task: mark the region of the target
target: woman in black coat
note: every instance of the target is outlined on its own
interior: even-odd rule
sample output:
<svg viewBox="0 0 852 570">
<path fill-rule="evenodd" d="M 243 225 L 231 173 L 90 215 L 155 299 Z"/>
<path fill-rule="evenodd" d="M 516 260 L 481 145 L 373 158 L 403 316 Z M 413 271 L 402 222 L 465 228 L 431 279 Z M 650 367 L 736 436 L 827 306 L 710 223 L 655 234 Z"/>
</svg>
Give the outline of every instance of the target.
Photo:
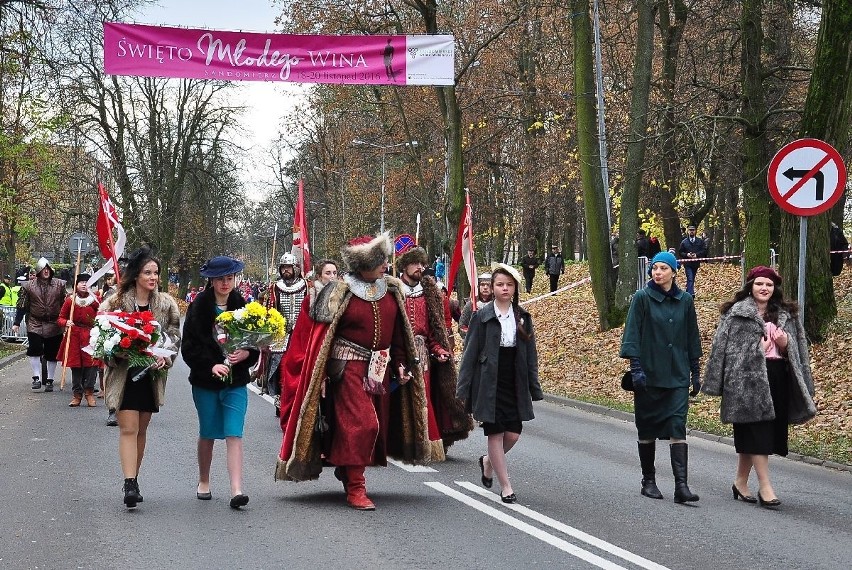
<svg viewBox="0 0 852 570">
<path fill-rule="evenodd" d="M 479 458 L 482 484 L 489 489 L 494 481 L 486 473 L 495 472 L 501 486 L 501 497 L 504 503 L 514 503 L 517 499 L 509 479 L 505 454 L 518 442 L 522 429 L 522 422 L 534 419 L 532 402 L 544 398 L 538 378 L 538 362 L 531 315 L 518 305 L 518 292 L 522 281 L 515 268 L 497 263 L 491 278 L 494 300 L 480 308 L 471 319 L 458 378 L 457 397 L 466 402 L 466 409 L 480 422 L 488 439 L 488 454 Z"/>
<path fill-rule="evenodd" d="M 237 508 L 246 505 L 249 499 L 242 491 L 243 431 L 248 402 L 247 384 L 250 380 L 249 369 L 257 360 L 259 351 L 252 349 L 239 349 L 226 356 L 216 339 L 215 319 L 221 312 L 239 310 L 246 302 L 235 289 L 236 274 L 242 271 L 244 263 L 228 257 L 219 256 L 211 259 L 201 268 L 201 275 L 208 278 L 208 284 L 189 306 L 184 325 L 182 355 L 190 370 L 189 378 L 199 421 L 198 457 L 199 475 L 197 499 L 211 500 L 210 474 L 215 439 L 225 439 L 231 496 L 230 507 Z"/>
</svg>

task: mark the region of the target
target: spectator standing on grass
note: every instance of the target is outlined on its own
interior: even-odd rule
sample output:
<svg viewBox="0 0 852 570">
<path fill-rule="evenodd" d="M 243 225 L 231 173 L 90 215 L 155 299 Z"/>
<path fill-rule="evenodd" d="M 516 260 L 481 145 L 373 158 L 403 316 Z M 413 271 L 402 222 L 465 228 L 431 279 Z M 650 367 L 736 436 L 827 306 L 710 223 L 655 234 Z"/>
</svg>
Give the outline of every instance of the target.
<svg viewBox="0 0 852 570">
<path fill-rule="evenodd" d="M 678 255 L 681 259 L 682 264 L 686 275 L 686 292 L 694 297 L 694 284 L 696 275 L 700 265 L 700 261 L 690 261 L 707 257 L 707 248 L 705 240 L 696 235 L 696 227 L 691 224 L 687 228 L 687 235 L 682 241 L 679 248 Z"/>
<path fill-rule="evenodd" d="M 551 250 L 547 255 L 544 261 L 545 272 L 547 273 L 550 281 L 550 293 L 555 292 L 558 286 L 558 282 L 560 275 L 564 274 L 565 265 L 563 257 L 558 245 L 551 245 Z"/>
<path fill-rule="evenodd" d="M 523 274 L 526 293 L 530 295 L 536 269 L 541 264 L 533 249 L 527 249 L 527 253 L 525 257 L 522 258 L 521 263 Z"/>
</svg>

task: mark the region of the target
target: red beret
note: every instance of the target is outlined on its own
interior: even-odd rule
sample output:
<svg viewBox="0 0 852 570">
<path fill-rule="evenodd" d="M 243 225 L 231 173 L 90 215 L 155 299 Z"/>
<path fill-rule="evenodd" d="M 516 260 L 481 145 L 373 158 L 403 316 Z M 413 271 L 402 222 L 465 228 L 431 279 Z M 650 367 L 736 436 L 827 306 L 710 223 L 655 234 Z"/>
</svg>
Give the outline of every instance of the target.
<svg viewBox="0 0 852 570">
<path fill-rule="evenodd" d="M 752 281 L 758 277 L 763 277 L 772 280 L 775 285 L 780 285 L 782 281 L 781 276 L 772 268 L 765 266 L 756 266 L 749 271 L 746 278 L 746 281 Z"/>
</svg>

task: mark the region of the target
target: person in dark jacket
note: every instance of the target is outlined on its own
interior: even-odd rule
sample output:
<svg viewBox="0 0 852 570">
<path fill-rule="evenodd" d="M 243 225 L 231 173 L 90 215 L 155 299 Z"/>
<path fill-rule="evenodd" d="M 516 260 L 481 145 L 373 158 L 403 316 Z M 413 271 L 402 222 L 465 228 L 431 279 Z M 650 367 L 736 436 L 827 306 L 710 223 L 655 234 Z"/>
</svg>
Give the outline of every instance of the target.
<svg viewBox="0 0 852 570">
<path fill-rule="evenodd" d="M 679 263 L 671 252 L 660 252 L 651 261 L 651 281 L 634 295 L 629 310 L 621 344 L 620 357 L 629 359 L 634 391 L 634 413 L 638 436 L 638 448 L 642 472 L 641 495 L 657 499 L 663 498 L 655 482 L 655 439 L 670 440 L 671 463 L 675 481 L 674 501 L 678 503 L 700 500 L 698 495 L 692 493 L 687 484 L 688 450 L 686 440 L 686 423 L 688 408 L 688 396 L 697 394 L 700 388 L 699 359 L 702 353 L 695 309 L 692 297 L 678 288 L 674 280 Z"/>
<path fill-rule="evenodd" d="M 243 270 L 244 263 L 226 256 L 216 256 L 202 266 L 200 275 L 209 279 L 208 284 L 189 307 L 184 325 L 182 355 L 190 370 L 189 379 L 200 425 L 198 447 L 199 482 L 197 488 L 197 499 L 211 500 L 210 473 L 215 439 L 224 439 L 226 443 L 227 465 L 230 481 L 231 507 L 237 509 L 247 504 L 249 499 L 242 490 L 243 432 L 248 402 L 247 385 L 250 381 L 249 368 L 257 361 L 258 351 L 254 349 L 239 349 L 225 356 L 216 339 L 215 321 L 217 316 L 226 311 L 233 311 L 245 306 L 245 300 L 235 288 L 236 275 Z"/>
<path fill-rule="evenodd" d="M 694 297 L 694 284 L 696 275 L 700 265 L 700 261 L 689 261 L 692 259 L 707 257 L 707 248 L 705 240 L 696 235 L 696 227 L 690 224 L 687 228 L 687 235 L 682 241 L 679 247 L 678 254 L 682 261 L 686 277 L 686 292 Z"/>
<path fill-rule="evenodd" d="M 532 402 L 542 400 L 543 394 L 538 377 L 538 359 L 531 315 L 518 305 L 518 291 L 521 285 L 521 278 L 516 269 L 501 263 L 493 265 L 492 278 L 494 301 L 485 305 L 472 316 L 461 363 L 456 397 L 465 401 L 466 410 L 481 422 L 488 441 L 488 453 L 479 458 L 482 484 L 489 489 L 493 483 L 493 477 L 486 474 L 496 474 L 501 487 L 501 498 L 504 503 L 513 503 L 517 500 L 508 473 L 506 454 L 518 442 L 522 429 L 522 422 L 532 420 L 534 416 Z"/>
<path fill-rule="evenodd" d="M 533 249 L 528 249 L 526 256 L 522 258 L 521 263 L 525 285 L 526 294 L 530 294 L 536 269 L 541 264 Z"/>
<path fill-rule="evenodd" d="M 715 334 L 710 356 L 707 362 L 703 391 L 707 394 L 722 397 L 720 410 L 721 422 L 733 424 L 734 445 L 738 456 L 736 475 L 732 487 L 733 498 L 772 507 L 780 505 L 769 478 L 769 454 L 788 455 L 788 424 L 801 424 L 813 418 L 817 412 L 813 399 L 814 387 L 805 332 L 798 315 L 798 304 L 784 299 L 781 289 L 781 277 L 771 268 L 759 265 L 748 272 L 745 285 L 721 307 L 722 317 Z M 749 491 L 748 482 L 752 468 L 758 477 L 759 489 L 756 499 Z"/>
<path fill-rule="evenodd" d="M 835 253 L 830 253 L 830 268 L 833 276 L 839 276 L 842 271 L 843 261 L 848 255 L 845 251 L 849 249 L 849 244 L 844 235 L 842 230 L 836 223 L 832 222 L 830 230 L 830 251 Z"/>
<path fill-rule="evenodd" d="M 649 251 L 649 241 L 647 237 L 646 231 L 643 229 L 639 229 L 637 232 L 637 236 L 635 241 L 637 252 L 637 257 L 643 257 L 650 258 Z"/>
<path fill-rule="evenodd" d="M 564 274 L 565 266 L 562 254 L 557 245 L 552 245 L 551 250 L 544 259 L 544 264 L 545 272 L 548 274 L 550 282 L 550 293 L 555 292 L 558 286 L 559 275 Z"/>
</svg>

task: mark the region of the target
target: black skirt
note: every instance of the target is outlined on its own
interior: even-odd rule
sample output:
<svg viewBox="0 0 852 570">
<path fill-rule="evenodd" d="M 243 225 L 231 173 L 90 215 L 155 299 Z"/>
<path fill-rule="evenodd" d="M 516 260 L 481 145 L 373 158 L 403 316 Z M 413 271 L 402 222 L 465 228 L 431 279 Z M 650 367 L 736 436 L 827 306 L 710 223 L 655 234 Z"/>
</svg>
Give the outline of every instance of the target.
<svg viewBox="0 0 852 570">
<path fill-rule="evenodd" d="M 686 423 L 688 408 L 688 388 L 684 387 L 674 388 L 658 388 L 649 386 L 644 390 L 634 390 L 634 418 L 639 440 L 672 439 L 682 440 L 686 438 Z"/>
<path fill-rule="evenodd" d="M 142 378 L 135 382 L 130 380 L 142 369 L 138 367 L 132 367 L 128 371 L 123 398 L 119 410 L 131 410 L 143 412 L 157 413 L 159 410 L 154 398 L 154 388 L 150 371 L 146 372 Z"/>
<path fill-rule="evenodd" d="M 775 419 L 761 422 L 741 423 L 733 423 L 735 449 L 737 453 L 761 455 L 773 455 L 788 456 L 788 427 L 790 388 L 790 375 L 787 359 L 767 359 L 766 365 L 772 402 L 775 413 Z"/>
<path fill-rule="evenodd" d="M 518 411 L 515 361 L 517 349 L 516 347 L 499 347 L 498 372 L 495 409 L 495 422 L 483 422 L 482 425 L 485 436 L 508 431 L 514 433 L 520 434 L 522 430 L 522 424 Z"/>
</svg>

